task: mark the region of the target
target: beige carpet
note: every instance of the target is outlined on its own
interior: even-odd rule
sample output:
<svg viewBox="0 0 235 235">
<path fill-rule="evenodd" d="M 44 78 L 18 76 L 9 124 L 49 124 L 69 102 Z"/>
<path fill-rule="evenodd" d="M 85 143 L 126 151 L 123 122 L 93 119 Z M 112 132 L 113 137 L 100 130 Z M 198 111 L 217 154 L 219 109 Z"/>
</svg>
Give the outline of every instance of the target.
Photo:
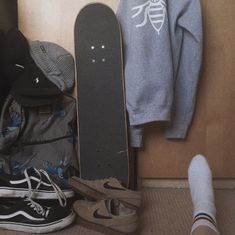
<svg viewBox="0 0 235 235">
<path fill-rule="evenodd" d="M 143 192 L 143 207 L 140 216 L 140 235 L 190 235 L 190 228 L 192 221 L 192 206 L 189 191 L 184 189 L 145 189 Z M 231 190 L 216 190 L 216 201 L 219 227 L 222 235 L 235 235 L 235 191 Z M 74 225 L 57 233 L 53 233 L 57 235 L 101 235 L 101 234 L 84 228 L 77 225 Z M 26 235 L 23 233 L 2 230 L 0 230 L 0 235 Z"/>
</svg>

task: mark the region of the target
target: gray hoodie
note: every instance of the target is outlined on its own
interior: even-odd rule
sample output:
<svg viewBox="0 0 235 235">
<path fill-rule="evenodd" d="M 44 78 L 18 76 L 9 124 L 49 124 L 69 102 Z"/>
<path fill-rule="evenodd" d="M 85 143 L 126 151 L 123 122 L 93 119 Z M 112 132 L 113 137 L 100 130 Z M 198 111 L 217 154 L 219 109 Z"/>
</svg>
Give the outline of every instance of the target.
<svg viewBox="0 0 235 235">
<path fill-rule="evenodd" d="M 131 137 L 133 147 L 140 147 L 142 143 L 142 136 L 141 125 L 147 123 L 157 121 L 168 121 L 169 125 L 165 132 L 166 138 L 185 138 L 192 119 L 195 103 L 195 99 L 198 80 L 201 63 L 202 51 L 202 24 L 200 2 L 199 0 L 121 0 L 117 14 L 122 28 L 124 44 L 125 73 L 127 108 L 129 114 L 131 129 Z"/>
</svg>

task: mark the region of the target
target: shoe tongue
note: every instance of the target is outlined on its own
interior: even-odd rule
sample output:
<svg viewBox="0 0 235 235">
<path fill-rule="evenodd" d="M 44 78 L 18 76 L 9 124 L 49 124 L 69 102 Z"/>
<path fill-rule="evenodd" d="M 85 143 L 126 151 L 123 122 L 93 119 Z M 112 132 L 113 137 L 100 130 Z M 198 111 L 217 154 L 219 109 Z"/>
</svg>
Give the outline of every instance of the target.
<svg viewBox="0 0 235 235">
<path fill-rule="evenodd" d="M 28 175 L 30 176 L 34 175 L 33 176 L 37 175 L 36 170 L 35 172 L 34 168 L 28 168 L 27 171 Z"/>
</svg>

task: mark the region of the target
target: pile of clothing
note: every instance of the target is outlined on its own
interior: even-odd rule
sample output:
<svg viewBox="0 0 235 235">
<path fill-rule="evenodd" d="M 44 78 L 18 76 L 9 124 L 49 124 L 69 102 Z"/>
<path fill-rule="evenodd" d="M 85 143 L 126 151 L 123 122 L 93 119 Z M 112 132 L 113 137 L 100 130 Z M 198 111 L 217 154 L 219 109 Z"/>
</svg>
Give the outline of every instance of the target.
<svg viewBox="0 0 235 235">
<path fill-rule="evenodd" d="M 75 143 L 76 135 L 76 100 L 69 94 L 72 90 L 75 82 L 75 68 L 73 56 L 63 48 L 54 43 L 37 41 L 29 42 L 19 30 L 13 28 L 6 33 L 1 35 L 1 76 L 0 80 L 1 84 L 1 98 L 0 102 L 1 106 L 0 129 L 0 147 L 1 167 L 6 173 L 12 171 L 15 173 L 21 172 L 27 167 L 41 168 L 47 171 L 65 171 L 69 165 L 77 168 Z"/>
<path fill-rule="evenodd" d="M 0 104 L 0 195 L 1 199 L 0 228 L 35 233 L 45 233 L 62 229 L 74 221 L 75 216 L 70 204 L 66 201 L 76 195 L 66 180 L 72 175 L 78 175 L 78 168 L 76 146 L 76 101 L 71 94 L 75 81 L 75 68 L 73 56 L 62 47 L 52 42 L 35 41 L 29 42 L 23 34 L 15 27 L 6 32 L 0 32 Z"/>
</svg>

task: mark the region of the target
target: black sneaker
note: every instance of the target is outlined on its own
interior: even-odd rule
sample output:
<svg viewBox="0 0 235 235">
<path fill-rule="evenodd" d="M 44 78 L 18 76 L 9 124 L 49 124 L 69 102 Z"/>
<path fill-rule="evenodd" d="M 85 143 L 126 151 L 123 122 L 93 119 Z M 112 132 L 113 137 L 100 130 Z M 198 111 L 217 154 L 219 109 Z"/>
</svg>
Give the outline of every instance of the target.
<svg viewBox="0 0 235 235">
<path fill-rule="evenodd" d="M 71 224 L 75 220 L 75 216 L 74 212 L 70 210 L 66 207 L 46 207 L 39 204 L 29 198 L 23 199 L 18 199 L 14 201 L 9 201 L 3 205 L 0 205 L 0 228 L 5 229 L 25 232 L 32 233 L 46 233 L 55 231 L 60 230 L 66 227 Z"/>
<path fill-rule="evenodd" d="M 3 173 L 0 174 L 0 197 L 23 197 L 27 196 L 34 199 L 58 199 L 58 196 L 62 197 L 69 198 L 73 197 L 75 193 L 69 186 L 61 188 L 50 178 L 46 171 L 42 170 L 38 170 L 34 168 L 30 168 L 25 170 L 23 174 L 11 175 Z"/>
</svg>

